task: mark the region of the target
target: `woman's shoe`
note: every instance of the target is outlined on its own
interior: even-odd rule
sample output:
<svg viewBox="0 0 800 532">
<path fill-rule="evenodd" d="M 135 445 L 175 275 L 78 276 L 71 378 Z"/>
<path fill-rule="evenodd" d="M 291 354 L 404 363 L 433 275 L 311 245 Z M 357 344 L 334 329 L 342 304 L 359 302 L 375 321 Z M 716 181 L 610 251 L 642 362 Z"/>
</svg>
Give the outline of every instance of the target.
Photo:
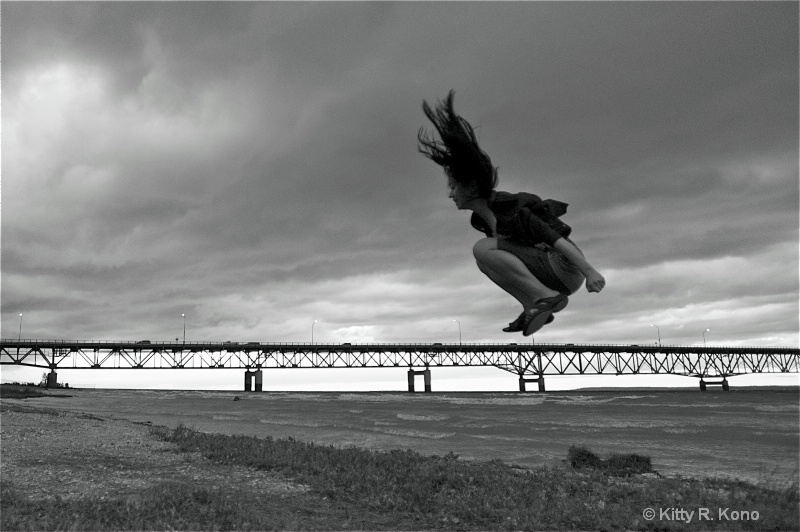
<svg viewBox="0 0 800 532">
<path fill-rule="evenodd" d="M 527 319 L 527 314 L 523 311 L 518 318 L 514 321 L 510 323 L 508 327 L 502 329 L 504 332 L 513 333 L 524 331 Z M 551 314 L 544 325 L 552 323 L 554 320 L 555 316 Z"/>
<path fill-rule="evenodd" d="M 503 332 L 513 333 L 518 332 L 524 330 L 526 319 L 526 313 L 523 311 L 516 320 L 510 322 L 508 327 L 503 328 Z"/>
<path fill-rule="evenodd" d="M 542 299 L 530 310 L 525 312 L 526 316 L 526 321 L 523 336 L 529 336 L 541 329 L 545 325 L 551 321 L 553 313 L 563 310 L 568 305 L 568 297 L 563 294 L 559 294 L 549 298 Z"/>
</svg>

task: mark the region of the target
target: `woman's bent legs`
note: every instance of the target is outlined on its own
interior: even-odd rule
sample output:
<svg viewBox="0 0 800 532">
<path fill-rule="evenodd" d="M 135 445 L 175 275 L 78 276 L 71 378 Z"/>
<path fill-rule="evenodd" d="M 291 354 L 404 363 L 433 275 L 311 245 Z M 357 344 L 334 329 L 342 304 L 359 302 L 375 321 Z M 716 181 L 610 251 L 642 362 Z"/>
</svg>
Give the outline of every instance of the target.
<svg viewBox="0 0 800 532">
<path fill-rule="evenodd" d="M 472 249 L 479 268 L 486 275 L 496 284 L 519 301 L 526 311 L 531 309 L 539 299 L 555 296 L 558 292 L 547 287 L 532 274 L 521 260 L 511 253 L 498 249 L 496 238 L 485 238 L 478 241 Z"/>
</svg>

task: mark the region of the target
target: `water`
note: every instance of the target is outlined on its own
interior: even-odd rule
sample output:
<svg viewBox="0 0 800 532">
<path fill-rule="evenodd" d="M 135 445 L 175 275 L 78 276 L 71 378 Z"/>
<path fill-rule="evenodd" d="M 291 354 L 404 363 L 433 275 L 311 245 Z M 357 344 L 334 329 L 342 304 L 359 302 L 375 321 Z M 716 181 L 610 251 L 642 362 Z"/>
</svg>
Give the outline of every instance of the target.
<svg viewBox="0 0 800 532">
<path fill-rule="evenodd" d="M 200 431 L 297 439 L 338 446 L 356 446 L 379 450 L 412 449 L 422 453 L 442 455 L 451 452 L 469 460 L 499 460 L 525 466 L 562 463 L 571 445 L 584 445 L 603 456 L 613 453 L 635 453 L 651 457 L 654 468 L 664 475 L 738 478 L 754 482 L 783 483 L 797 478 L 800 449 L 800 395 L 797 388 L 766 388 L 723 391 L 671 390 L 576 391 L 541 394 L 496 393 L 316 393 L 274 392 L 266 393 L 142 390 L 66 390 L 59 392 L 72 397 L 29 399 L 25 403 L 93 413 L 100 416 L 171 426 L 182 424 Z"/>
</svg>

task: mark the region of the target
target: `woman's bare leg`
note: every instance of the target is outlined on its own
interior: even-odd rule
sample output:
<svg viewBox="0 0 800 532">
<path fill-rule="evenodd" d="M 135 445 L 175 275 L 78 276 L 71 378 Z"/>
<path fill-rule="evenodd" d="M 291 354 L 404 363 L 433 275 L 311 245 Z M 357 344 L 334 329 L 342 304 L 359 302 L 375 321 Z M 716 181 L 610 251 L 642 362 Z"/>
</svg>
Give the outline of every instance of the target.
<svg viewBox="0 0 800 532">
<path fill-rule="evenodd" d="M 579 271 L 583 274 L 586 280 L 586 287 L 589 292 L 600 292 L 604 287 L 606 282 L 603 276 L 588 263 L 583 254 L 575 245 L 566 239 L 562 238 L 553 243 L 553 247 L 563 255 L 573 264 L 577 267 Z"/>
<path fill-rule="evenodd" d="M 548 288 L 536 278 L 519 258 L 508 252 L 498 249 L 496 238 L 484 238 L 477 242 L 472 249 L 479 268 L 486 275 L 496 284 L 520 302 L 526 311 L 532 308 L 538 300 L 557 295 L 557 291 Z"/>
</svg>

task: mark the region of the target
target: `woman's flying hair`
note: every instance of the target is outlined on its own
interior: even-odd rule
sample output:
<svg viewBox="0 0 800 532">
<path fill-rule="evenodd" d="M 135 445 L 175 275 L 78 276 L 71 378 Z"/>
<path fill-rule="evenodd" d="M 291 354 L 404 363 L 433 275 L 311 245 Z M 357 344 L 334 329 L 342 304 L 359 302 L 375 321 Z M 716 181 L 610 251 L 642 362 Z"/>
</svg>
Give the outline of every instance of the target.
<svg viewBox="0 0 800 532">
<path fill-rule="evenodd" d="M 479 146 L 472 126 L 464 119 L 455 113 L 453 107 L 454 91 L 450 90 L 445 101 L 439 101 L 434 110 L 423 100 L 423 110 L 438 132 L 441 140 L 436 140 L 433 134 L 429 134 L 422 128 L 418 131 L 419 151 L 433 161 L 442 166 L 446 174 L 454 179 L 457 183 L 467 186 L 476 186 L 479 197 L 488 197 L 497 185 L 497 169 L 493 166 L 489 157 Z"/>
</svg>

